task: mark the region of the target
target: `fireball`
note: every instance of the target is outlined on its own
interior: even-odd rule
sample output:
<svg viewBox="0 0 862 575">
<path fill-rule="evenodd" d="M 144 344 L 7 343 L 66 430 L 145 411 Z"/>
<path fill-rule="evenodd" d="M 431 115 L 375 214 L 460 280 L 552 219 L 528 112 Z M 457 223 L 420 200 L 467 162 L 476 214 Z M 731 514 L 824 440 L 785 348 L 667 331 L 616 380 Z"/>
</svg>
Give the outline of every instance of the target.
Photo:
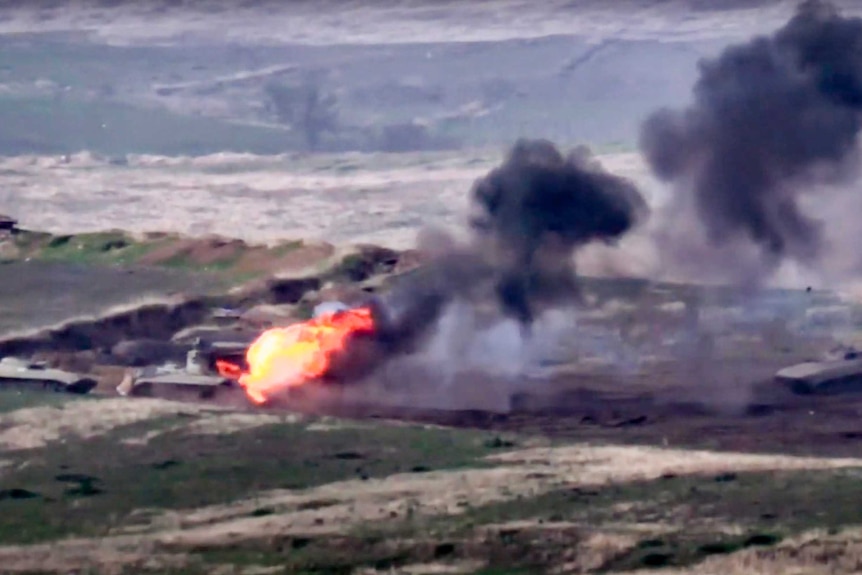
<svg viewBox="0 0 862 575">
<path fill-rule="evenodd" d="M 218 362 L 218 368 L 222 375 L 238 380 L 248 396 L 260 405 L 273 395 L 288 388 L 301 385 L 326 374 L 334 356 L 345 348 L 350 337 L 358 332 L 371 332 L 375 328 L 370 308 L 356 308 L 325 313 L 308 321 L 286 327 L 272 328 L 262 333 L 252 344 L 246 354 L 247 371 L 243 372 L 236 366 L 227 362 Z"/>
</svg>

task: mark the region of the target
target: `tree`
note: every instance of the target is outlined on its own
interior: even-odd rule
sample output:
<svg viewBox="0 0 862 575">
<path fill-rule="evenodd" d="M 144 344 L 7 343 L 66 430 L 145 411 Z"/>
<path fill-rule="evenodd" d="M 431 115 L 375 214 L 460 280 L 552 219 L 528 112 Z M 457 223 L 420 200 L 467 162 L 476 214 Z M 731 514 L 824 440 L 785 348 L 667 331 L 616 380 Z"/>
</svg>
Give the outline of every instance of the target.
<svg viewBox="0 0 862 575">
<path fill-rule="evenodd" d="M 289 126 L 301 134 L 308 149 L 314 151 L 318 149 L 321 137 L 324 133 L 333 132 L 337 129 L 339 123 L 336 97 L 332 94 L 324 93 L 317 83 L 308 82 L 298 85 L 270 84 L 264 89 L 269 100 L 270 108 L 276 119 L 280 124 Z"/>
</svg>

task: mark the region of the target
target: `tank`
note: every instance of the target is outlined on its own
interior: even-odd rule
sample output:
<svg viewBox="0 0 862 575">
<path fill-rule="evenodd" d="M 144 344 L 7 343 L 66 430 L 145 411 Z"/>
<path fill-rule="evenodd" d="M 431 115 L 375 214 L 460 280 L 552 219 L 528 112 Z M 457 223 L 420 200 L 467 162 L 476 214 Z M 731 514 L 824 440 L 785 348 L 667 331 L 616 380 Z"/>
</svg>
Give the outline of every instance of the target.
<svg viewBox="0 0 862 575">
<path fill-rule="evenodd" d="M 796 394 L 825 394 L 855 392 L 862 391 L 862 354 L 854 349 L 841 349 L 828 353 L 822 360 L 808 361 L 784 368 L 778 371 L 775 377 L 778 382 L 790 388 Z"/>
<path fill-rule="evenodd" d="M 238 385 L 234 380 L 214 373 L 209 349 L 203 349 L 199 340 L 193 349 L 188 352 L 185 366 L 169 365 L 132 370 L 128 370 L 123 380 L 116 389 L 120 395 L 129 396 L 157 397 L 171 399 L 189 399 L 193 400 L 212 399 L 221 391 L 237 389 Z"/>
<path fill-rule="evenodd" d="M 183 370 L 163 370 L 153 373 L 142 373 L 128 372 L 125 378 L 117 388 L 118 393 L 123 396 L 142 397 L 156 397 L 170 399 L 213 399 L 220 391 L 235 388 L 236 384 L 228 378 L 209 374 L 189 373 Z"/>
<path fill-rule="evenodd" d="M 248 349 L 260 334 L 259 330 L 253 333 L 204 327 L 188 330 L 173 339 L 173 344 L 178 349 L 185 347 L 187 355 L 191 354 L 196 356 L 195 362 L 204 373 L 218 374 L 217 361 L 227 361 L 241 367 L 245 367 L 245 357 Z"/>
<path fill-rule="evenodd" d="M 51 368 L 44 362 L 35 362 L 13 357 L 5 357 L 0 360 L 0 386 L 25 386 L 29 388 L 38 387 L 58 392 L 66 392 L 78 394 L 86 394 L 96 387 L 97 381 L 91 377 L 58 369 Z"/>
</svg>

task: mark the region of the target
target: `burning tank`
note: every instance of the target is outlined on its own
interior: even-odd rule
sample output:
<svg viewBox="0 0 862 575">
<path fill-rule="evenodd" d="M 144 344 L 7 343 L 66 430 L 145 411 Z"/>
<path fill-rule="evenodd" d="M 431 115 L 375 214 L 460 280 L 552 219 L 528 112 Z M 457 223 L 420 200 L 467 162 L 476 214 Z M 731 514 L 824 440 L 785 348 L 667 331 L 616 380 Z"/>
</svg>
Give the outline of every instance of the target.
<svg viewBox="0 0 862 575">
<path fill-rule="evenodd" d="M 87 376 L 58 369 L 51 368 L 44 362 L 35 362 L 13 357 L 5 357 L 0 360 L 0 385 L 5 386 L 11 385 L 32 388 L 39 387 L 58 392 L 66 392 L 78 394 L 86 394 L 96 387 L 97 381 Z"/>
<path fill-rule="evenodd" d="M 791 389 L 796 394 L 830 394 L 862 391 L 862 353 L 853 348 L 839 348 L 828 353 L 822 360 L 804 362 L 781 369 L 776 373 L 775 380 Z"/>
<path fill-rule="evenodd" d="M 266 330 L 252 343 L 245 355 L 243 364 L 222 360 L 217 361 L 217 369 L 222 376 L 238 381 L 250 399 L 259 405 L 266 404 L 273 394 L 285 392 L 313 380 L 339 379 L 340 375 L 349 371 L 355 376 L 362 367 L 352 362 L 348 366 L 345 360 L 364 355 L 356 353 L 356 346 L 363 337 L 373 335 L 375 331 L 374 319 L 369 307 L 348 308 L 340 304 L 330 309 L 326 307 L 318 309 L 314 317 L 306 321 Z M 343 353 L 349 344 L 352 353 Z"/>
<path fill-rule="evenodd" d="M 188 353 L 185 366 L 168 365 L 160 366 L 152 366 L 141 369 L 127 371 L 123 380 L 117 388 L 119 395 L 127 396 L 158 397 L 172 399 L 214 399 L 219 392 L 229 393 L 237 388 L 235 379 L 215 372 L 214 355 L 218 355 L 219 350 L 214 350 L 211 345 L 204 347 L 199 340 Z M 227 356 L 237 350 L 223 350 Z"/>
</svg>

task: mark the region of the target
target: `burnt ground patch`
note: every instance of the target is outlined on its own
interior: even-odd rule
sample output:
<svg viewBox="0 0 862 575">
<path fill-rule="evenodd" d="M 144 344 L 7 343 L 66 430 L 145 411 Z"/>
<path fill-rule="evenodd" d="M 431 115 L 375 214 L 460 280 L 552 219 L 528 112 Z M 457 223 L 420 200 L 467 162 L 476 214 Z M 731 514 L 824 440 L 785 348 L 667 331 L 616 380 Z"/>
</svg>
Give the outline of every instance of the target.
<svg viewBox="0 0 862 575">
<path fill-rule="evenodd" d="M 0 490 L 24 489 L 42 495 L 38 498 L 8 498 L 0 501 L 0 544 L 32 542 L 69 535 L 99 536 L 118 526 L 134 523 L 134 510 L 190 508 L 228 502 L 269 489 L 300 489 L 346 479 L 366 479 L 410 471 L 417 468 L 434 469 L 489 465 L 478 459 L 490 453 L 487 433 L 405 426 L 357 426 L 346 429 L 308 430 L 306 423 L 278 423 L 231 433 L 194 434 L 170 427 L 178 422 L 178 417 L 166 417 L 113 429 L 108 436 L 85 439 L 72 437 L 40 449 L 6 453 L 3 458 L 29 462 L 25 465 L 5 470 L 0 479 Z M 164 432 L 142 445 L 126 443 L 161 428 Z M 196 418 L 183 417 L 185 424 Z"/>
</svg>

